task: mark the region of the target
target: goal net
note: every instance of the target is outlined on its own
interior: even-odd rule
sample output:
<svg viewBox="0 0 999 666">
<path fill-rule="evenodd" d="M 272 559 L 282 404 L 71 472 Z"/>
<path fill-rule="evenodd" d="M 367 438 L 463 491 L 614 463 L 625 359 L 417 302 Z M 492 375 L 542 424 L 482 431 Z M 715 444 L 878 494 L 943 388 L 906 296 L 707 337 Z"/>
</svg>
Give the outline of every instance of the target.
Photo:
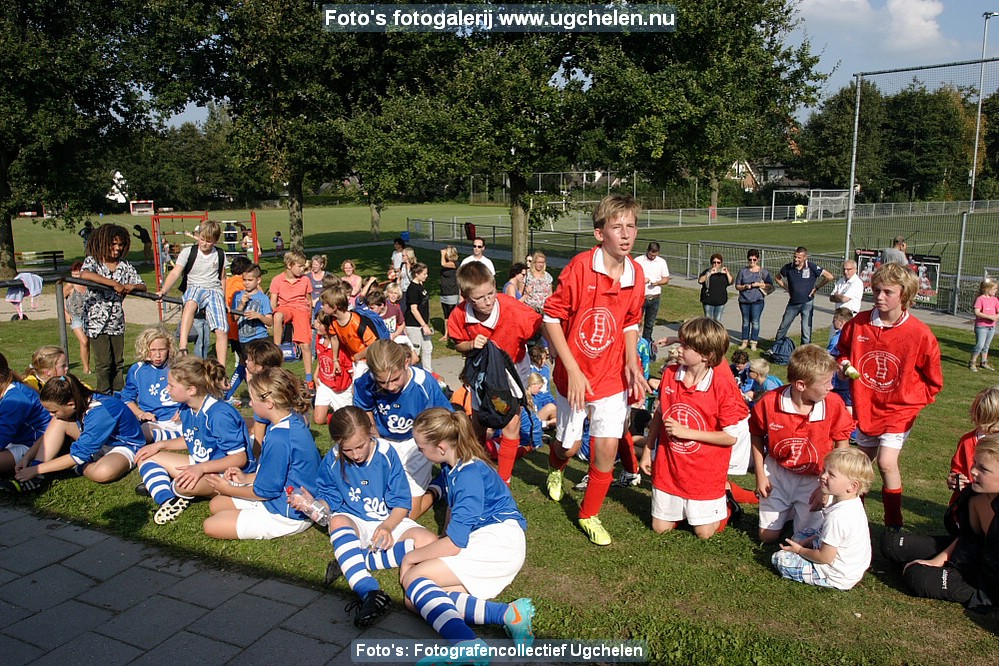
<svg viewBox="0 0 999 666">
<path fill-rule="evenodd" d="M 807 221 L 821 221 L 827 219 L 846 219 L 849 203 L 850 190 L 810 190 L 807 209 Z"/>
</svg>

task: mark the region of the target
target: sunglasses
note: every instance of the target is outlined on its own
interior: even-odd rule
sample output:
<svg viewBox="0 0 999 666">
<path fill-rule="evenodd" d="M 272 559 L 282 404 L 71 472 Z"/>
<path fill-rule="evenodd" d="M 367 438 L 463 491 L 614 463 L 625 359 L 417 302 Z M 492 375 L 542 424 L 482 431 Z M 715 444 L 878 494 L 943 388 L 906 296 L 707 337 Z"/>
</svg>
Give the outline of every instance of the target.
<svg viewBox="0 0 999 666">
<path fill-rule="evenodd" d="M 719 265 L 723 262 L 717 261 L 711 261 L 712 265 Z"/>
<path fill-rule="evenodd" d="M 479 249 L 483 249 L 484 247 L 484 245 L 480 245 L 476 244 L 477 245 L 473 245 L 473 248 Z"/>
</svg>

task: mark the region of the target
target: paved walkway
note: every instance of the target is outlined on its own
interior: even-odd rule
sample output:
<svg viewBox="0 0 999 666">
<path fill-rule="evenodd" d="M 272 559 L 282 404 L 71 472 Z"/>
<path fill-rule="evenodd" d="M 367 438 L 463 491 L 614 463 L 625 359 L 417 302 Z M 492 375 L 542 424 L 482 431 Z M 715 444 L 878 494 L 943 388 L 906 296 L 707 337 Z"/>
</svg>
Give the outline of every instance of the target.
<svg viewBox="0 0 999 666">
<path fill-rule="evenodd" d="M 437 639 L 436 635 L 423 620 L 403 610 L 394 610 L 363 632 L 354 627 L 343 607 L 352 599 L 276 580 L 253 577 L 164 554 L 155 547 L 114 537 L 58 520 L 37 517 L 23 509 L 0 505 L 0 662 L 7 666 L 26 664 L 170 664 L 216 664 L 304 666 L 314 664 L 344 665 L 352 663 L 349 646 L 354 639 Z"/>
</svg>

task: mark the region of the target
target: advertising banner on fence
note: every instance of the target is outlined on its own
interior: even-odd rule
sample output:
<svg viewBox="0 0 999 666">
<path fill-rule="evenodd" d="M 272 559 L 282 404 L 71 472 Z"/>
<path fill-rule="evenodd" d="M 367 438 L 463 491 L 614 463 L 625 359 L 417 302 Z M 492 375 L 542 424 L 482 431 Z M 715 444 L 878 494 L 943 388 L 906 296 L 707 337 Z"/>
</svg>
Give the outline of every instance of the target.
<svg viewBox="0 0 999 666">
<path fill-rule="evenodd" d="M 916 299 L 917 303 L 936 305 L 938 297 L 941 257 L 937 255 L 907 254 L 909 268 L 916 274 L 919 284 Z M 858 267 L 858 274 L 864 284 L 865 294 L 871 294 L 870 281 L 874 272 L 881 264 L 881 250 L 857 249 L 856 254 L 856 260 Z"/>
</svg>

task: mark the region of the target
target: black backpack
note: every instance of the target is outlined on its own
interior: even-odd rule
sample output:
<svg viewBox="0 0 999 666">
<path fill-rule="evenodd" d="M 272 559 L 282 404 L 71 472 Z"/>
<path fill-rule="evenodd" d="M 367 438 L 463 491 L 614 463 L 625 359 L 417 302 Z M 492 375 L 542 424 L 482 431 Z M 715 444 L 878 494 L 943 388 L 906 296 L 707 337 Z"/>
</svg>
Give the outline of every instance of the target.
<svg viewBox="0 0 999 666">
<path fill-rule="evenodd" d="M 770 350 L 764 355 L 770 362 L 779 365 L 786 365 L 790 362 L 790 357 L 795 348 L 794 342 L 789 338 L 785 336 L 775 340 Z"/>
<path fill-rule="evenodd" d="M 509 355 L 497 347 L 491 340 L 482 348 L 471 351 L 467 356 L 461 379 L 477 397 L 479 402 L 478 417 L 480 424 L 487 428 L 500 429 L 507 425 L 526 403 L 526 393 L 516 368 Z"/>
<path fill-rule="evenodd" d="M 187 285 L 187 278 L 200 252 L 197 245 L 191 246 L 191 251 L 184 266 L 181 280 L 179 286 L 181 292 L 186 291 Z M 219 267 L 219 280 L 225 285 L 225 251 L 219 247 L 215 248 L 218 257 Z"/>
</svg>

